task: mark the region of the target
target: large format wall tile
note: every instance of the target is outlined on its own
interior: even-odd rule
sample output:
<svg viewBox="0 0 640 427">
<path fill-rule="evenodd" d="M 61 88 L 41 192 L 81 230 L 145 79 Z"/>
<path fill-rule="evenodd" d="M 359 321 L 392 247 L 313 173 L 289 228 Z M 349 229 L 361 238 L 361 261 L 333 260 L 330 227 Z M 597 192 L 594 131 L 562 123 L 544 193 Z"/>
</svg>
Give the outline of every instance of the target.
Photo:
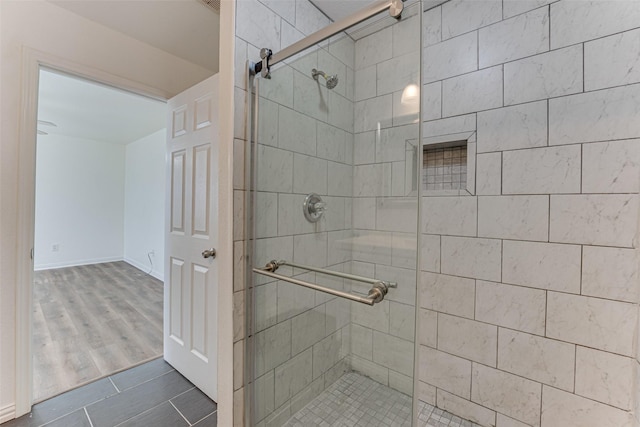
<svg viewBox="0 0 640 427">
<path fill-rule="evenodd" d="M 294 86 L 293 81 L 293 76 L 294 70 L 289 66 L 283 65 L 272 73 L 272 78 L 267 82 L 260 82 L 258 91 L 262 99 L 272 101 L 289 108 L 293 107 Z M 269 127 L 277 131 L 277 127 L 274 126 L 274 122 L 269 122 L 267 117 L 264 117 L 260 120 L 265 124 L 259 128 L 259 134 L 262 135 L 265 127 Z M 274 107 L 277 113 L 277 107 L 267 104 L 266 105 L 260 104 L 260 110 L 261 114 L 269 114 Z"/>
<path fill-rule="evenodd" d="M 458 115 L 500 107 L 503 105 L 503 73 L 502 66 L 497 66 L 448 79 L 443 82 L 443 115 L 445 117 Z"/>
<path fill-rule="evenodd" d="M 316 157 L 294 154 L 294 169 L 293 192 L 300 194 L 318 193 L 319 194 L 327 194 L 327 161 Z"/>
<path fill-rule="evenodd" d="M 593 90 L 616 86 L 631 84 L 640 82 L 640 28 L 632 31 L 622 33 L 585 43 L 584 61 L 585 71 L 585 91 Z"/>
<path fill-rule="evenodd" d="M 325 321 L 325 305 L 322 305 L 292 318 L 291 323 L 291 343 L 292 355 L 297 354 L 309 348 L 321 340 L 326 336 Z"/>
<path fill-rule="evenodd" d="M 357 41 L 355 45 L 355 69 L 356 71 L 378 63 L 391 58 L 393 53 L 392 50 L 392 26 L 374 33 Z"/>
<path fill-rule="evenodd" d="M 414 343 L 389 335 L 375 331 L 373 333 L 373 361 L 390 369 L 405 375 L 413 375 L 414 355 Z"/>
<path fill-rule="evenodd" d="M 542 147 L 547 145 L 547 101 L 539 101 L 531 103 L 495 109 L 478 113 L 477 141 L 479 153 L 520 149 L 525 148 Z"/>
<path fill-rule="evenodd" d="M 255 369 L 256 376 L 260 376 L 289 359 L 291 355 L 291 321 L 285 321 L 255 335 L 255 346 L 257 355 Z"/>
<path fill-rule="evenodd" d="M 239 24 L 236 28 L 236 35 L 251 44 L 257 46 L 269 48 L 276 51 L 280 48 L 280 40 L 281 20 L 279 16 L 270 10 L 259 1 L 255 0 L 248 0 L 239 2 L 236 12 L 237 16 L 236 19 Z"/>
<path fill-rule="evenodd" d="M 344 355 L 342 352 L 342 331 L 337 331 L 313 345 L 313 375 L 314 379 L 326 372 L 338 362 Z"/>
<path fill-rule="evenodd" d="M 475 280 L 453 276 L 422 272 L 421 276 L 420 299 L 420 307 L 436 311 L 468 318 L 473 320 L 474 314 Z"/>
<path fill-rule="evenodd" d="M 573 94 L 581 92 L 583 87 L 582 45 L 571 47 L 534 56 L 513 62 L 504 65 L 504 92 L 505 104 L 508 105 Z"/>
<path fill-rule="evenodd" d="M 536 334 L 543 335 L 545 330 L 546 295 L 544 291 L 522 287 L 477 280 L 476 284 L 475 301 L 475 319 L 480 321 Z"/>
<path fill-rule="evenodd" d="M 591 427 L 614 426 L 631 426 L 632 414 L 628 412 L 607 405 L 547 386 L 543 386 L 542 401 L 542 406 L 541 427 L 554 427 L 558 426 L 569 427 Z"/>
<path fill-rule="evenodd" d="M 476 131 L 476 114 L 469 114 L 465 115 L 425 122 L 423 125 L 423 138 L 460 133 L 471 132 Z"/>
<path fill-rule="evenodd" d="M 533 426 L 538 426 L 540 421 L 541 385 L 533 381 L 488 367 L 474 363 L 472 377 L 472 401 L 524 422 Z"/>
<path fill-rule="evenodd" d="M 351 307 L 352 311 L 352 322 L 356 324 L 382 332 L 389 333 L 389 322 L 390 314 L 389 301 L 383 301 L 372 307 L 370 307 L 363 304 L 353 302 Z"/>
<path fill-rule="evenodd" d="M 438 388 L 437 393 L 437 406 L 442 409 L 465 419 L 479 424 L 485 426 L 491 426 L 495 425 L 495 421 L 496 415 L 495 411 L 490 410 L 483 406 L 474 403 L 468 400 L 464 399 Z"/>
<path fill-rule="evenodd" d="M 502 166 L 502 194 L 531 194 L 580 193 L 581 185 L 581 147 L 577 145 L 530 149 L 504 152 Z"/>
<path fill-rule="evenodd" d="M 541 7 L 556 0 L 503 0 L 503 15 L 504 19 Z"/>
<path fill-rule="evenodd" d="M 311 383 L 312 377 L 312 372 L 309 368 L 312 364 L 312 349 L 308 348 L 307 350 L 289 360 L 275 369 L 275 393 L 274 398 L 276 409 Z"/>
<path fill-rule="evenodd" d="M 482 1 L 464 0 L 453 0 L 445 3 L 442 7 L 442 36 L 444 40 L 466 32 L 474 30 L 498 21 L 502 18 L 502 2 L 499 0 L 486 0 Z"/>
<path fill-rule="evenodd" d="M 547 8 L 539 8 L 528 13 L 482 28 L 479 32 L 479 64 L 481 68 L 503 63 L 550 50 L 549 49 L 549 17 Z"/>
<path fill-rule="evenodd" d="M 351 347 L 352 353 L 367 360 L 372 360 L 373 346 L 373 330 L 355 323 L 351 323 Z"/>
<path fill-rule="evenodd" d="M 582 193 L 636 193 L 640 191 L 640 147 L 640 139 L 625 140 L 587 144 L 583 144 L 582 164 Z"/>
<path fill-rule="evenodd" d="M 424 82 L 427 83 L 467 73 L 478 69 L 478 45 L 477 32 L 473 32 L 457 37 L 429 46 L 424 49 L 424 65 L 423 70 Z"/>
<path fill-rule="evenodd" d="M 390 127 L 392 118 L 392 94 L 373 98 L 361 101 L 355 103 L 354 118 L 355 116 L 354 129 L 355 133 L 372 130 L 376 130 L 380 127 Z"/>
<path fill-rule="evenodd" d="M 551 19 L 553 23 L 551 30 L 551 45 L 552 49 L 598 38 L 638 27 L 640 20 L 640 11 L 635 0 L 624 0 L 611 2 L 606 0 L 592 0 L 588 1 L 559 1 L 551 5 Z"/>
<path fill-rule="evenodd" d="M 404 89 L 408 84 L 420 84 L 420 67 L 419 58 L 415 51 L 400 56 L 395 52 L 393 58 L 377 64 L 377 96 L 383 95 Z"/>
<path fill-rule="evenodd" d="M 372 64 L 371 66 L 359 70 L 355 72 L 355 97 L 354 101 L 359 101 L 371 98 L 376 96 L 377 66 Z"/>
<path fill-rule="evenodd" d="M 548 240 L 549 206 L 548 196 L 482 196 L 478 198 L 478 236 L 483 237 L 511 239 L 533 240 L 544 241 Z"/>
<path fill-rule="evenodd" d="M 379 163 L 399 161 L 404 163 L 406 161 L 407 141 L 417 139 L 419 131 L 418 126 L 414 124 L 396 126 L 376 131 L 377 134 L 375 144 L 375 161 Z"/>
<path fill-rule="evenodd" d="M 423 46 L 425 47 L 439 43 L 442 41 L 441 33 L 442 35 L 442 16 L 441 7 L 434 7 L 423 14 L 422 32 L 423 36 Z"/>
<path fill-rule="evenodd" d="M 633 350 L 633 339 L 636 325 L 637 311 L 633 304 L 588 297 L 552 292 L 548 292 L 547 313 L 547 336 L 553 338 L 631 357 Z"/>
<path fill-rule="evenodd" d="M 293 188 L 293 153 L 287 151 L 261 145 L 258 148 L 258 156 L 261 160 L 257 173 L 258 177 L 258 191 L 287 192 L 291 192 Z"/>
<path fill-rule="evenodd" d="M 440 272 L 440 235 L 429 235 L 423 234 L 421 237 L 421 252 L 420 269 L 424 271 L 435 272 Z"/>
<path fill-rule="evenodd" d="M 442 82 L 435 82 L 433 83 L 423 85 L 422 90 L 422 111 L 421 109 L 422 120 L 433 120 L 441 118 L 442 114 Z"/>
<path fill-rule="evenodd" d="M 581 246 L 577 245 L 569 245 L 505 240 L 503 244 L 503 269 L 502 274 L 503 282 L 537 288 L 572 293 L 580 293 Z"/>
<path fill-rule="evenodd" d="M 552 195 L 550 205 L 550 224 L 549 239 L 554 242 L 588 244 L 610 246 L 629 247 L 633 245 L 634 234 L 629 230 L 635 230 L 638 212 L 638 199 L 636 195 L 576 195 L 556 196 Z"/>
<path fill-rule="evenodd" d="M 325 267 L 327 264 L 327 233 L 315 233 L 309 234 L 295 235 L 293 239 L 293 261 L 300 264 L 321 267 Z"/>
<path fill-rule="evenodd" d="M 498 368 L 529 379 L 572 392 L 574 387 L 575 345 L 507 329 L 500 328 L 498 343 Z"/>
<path fill-rule="evenodd" d="M 390 318 L 389 327 L 390 335 L 409 341 L 413 341 L 414 339 L 416 319 L 416 311 L 414 305 L 403 304 L 391 301 L 390 304 Z"/>
<path fill-rule="evenodd" d="M 492 325 L 449 315 L 443 314 L 438 314 L 438 349 L 464 358 L 491 366 L 496 366 L 497 350 L 497 327 Z"/>
<path fill-rule="evenodd" d="M 279 148 L 314 156 L 316 153 L 316 121 L 310 117 L 293 110 L 281 106 L 279 110 L 278 123 L 279 134 L 278 143 Z M 261 162 L 260 167 L 265 163 Z"/>
<path fill-rule="evenodd" d="M 634 377 L 629 374 L 633 372 L 635 362 L 633 358 L 626 357 L 578 346 L 576 354 L 576 371 L 575 392 L 579 395 L 626 410 L 631 410 L 634 397 Z"/>
<path fill-rule="evenodd" d="M 390 195 L 391 185 L 391 165 L 387 163 L 380 163 L 376 164 L 353 166 L 353 196 L 358 197 L 366 197 L 385 196 Z"/>
<path fill-rule="evenodd" d="M 458 357 L 424 346 L 420 346 L 419 355 L 419 376 L 420 380 L 470 400 L 471 386 L 471 362 L 462 358 Z"/>
<path fill-rule="evenodd" d="M 424 197 L 422 200 L 422 231 L 431 234 L 439 234 L 463 236 L 475 236 L 477 232 L 477 198 L 473 197 Z"/>
<path fill-rule="evenodd" d="M 436 348 L 437 346 L 437 312 L 423 309 L 419 309 L 419 321 L 418 325 L 419 336 L 418 343 L 429 347 Z"/>
<path fill-rule="evenodd" d="M 501 194 L 502 188 L 502 154 L 498 152 L 494 153 L 477 154 L 476 158 L 476 195 L 497 195 Z"/>
<path fill-rule="evenodd" d="M 353 180 L 353 168 L 352 166 L 334 162 L 328 162 L 328 180 L 327 184 L 328 188 L 328 194 L 332 195 L 350 197 L 352 196 Z"/>
<path fill-rule="evenodd" d="M 554 145 L 587 142 L 607 141 L 617 139 L 637 138 L 640 133 L 640 120 L 632 120 L 640 114 L 640 84 L 627 86 L 564 97 L 549 100 L 549 144 Z"/>
<path fill-rule="evenodd" d="M 417 227 L 417 200 L 413 198 L 397 197 L 399 198 L 386 198 L 378 197 L 376 203 L 376 229 L 383 231 L 393 231 L 410 233 L 415 231 Z"/>
<path fill-rule="evenodd" d="M 626 249 L 589 246 L 584 246 L 583 251 L 582 274 L 582 294 L 585 295 L 621 301 L 638 302 L 638 255 L 636 249 Z"/>
<path fill-rule="evenodd" d="M 442 236 L 441 253 L 441 273 L 500 282 L 501 274 L 501 264 L 502 249 L 501 240 L 468 238 Z"/>
</svg>

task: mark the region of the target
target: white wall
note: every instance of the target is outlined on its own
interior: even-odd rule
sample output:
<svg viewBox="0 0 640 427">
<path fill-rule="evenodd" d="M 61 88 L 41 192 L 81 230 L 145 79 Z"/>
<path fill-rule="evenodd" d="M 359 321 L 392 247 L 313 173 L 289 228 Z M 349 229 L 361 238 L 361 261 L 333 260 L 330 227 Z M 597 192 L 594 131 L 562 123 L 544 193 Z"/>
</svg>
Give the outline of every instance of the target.
<svg viewBox="0 0 640 427">
<path fill-rule="evenodd" d="M 36 176 L 36 221 L 34 266 L 36 270 L 119 260 L 123 259 L 124 204 L 125 146 L 52 134 L 38 137 Z M 58 251 L 53 251 L 53 245 L 58 245 Z"/>
<path fill-rule="evenodd" d="M 16 397 L 16 361 L 15 357 L 16 339 L 15 307 L 17 286 L 26 286 L 16 283 L 18 254 L 16 254 L 18 214 L 17 209 L 19 173 L 18 168 L 19 129 L 21 108 L 22 50 L 25 46 L 144 85 L 168 98 L 213 74 L 213 72 L 71 13 L 46 1 L 18 1 L 2 0 L 0 4 L 0 61 L 2 65 L 0 104 L 0 233 L 0 350 L 0 420 L 12 416 Z M 148 16 L 149 22 L 153 22 L 154 16 Z M 139 24 L 145 26 L 144 20 Z"/>
<path fill-rule="evenodd" d="M 125 161 L 124 225 L 124 260 L 163 281 L 164 273 L 164 249 L 165 171 L 166 131 L 163 129 L 131 143 L 126 146 Z M 155 252 L 151 257 L 153 264 L 151 267 L 148 255 L 151 251 Z"/>
</svg>

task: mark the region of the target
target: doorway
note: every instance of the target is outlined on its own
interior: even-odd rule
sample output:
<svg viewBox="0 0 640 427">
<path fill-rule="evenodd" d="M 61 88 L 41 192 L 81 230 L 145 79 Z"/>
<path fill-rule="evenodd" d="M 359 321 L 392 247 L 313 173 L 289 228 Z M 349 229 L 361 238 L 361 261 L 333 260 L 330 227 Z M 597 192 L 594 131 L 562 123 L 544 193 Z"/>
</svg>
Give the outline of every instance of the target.
<svg viewBox="0 0 640 427">
<path fill-rule="evenodd" d="M 39 75 L 34 258 L 33 311 L 33 401 L 37 402 L 86 383 L 147 361 L 162 355 L 162 327 L 164 258 L 165 140 L 166 103 L 47 69 L 41 69 Z"/>
</svg>

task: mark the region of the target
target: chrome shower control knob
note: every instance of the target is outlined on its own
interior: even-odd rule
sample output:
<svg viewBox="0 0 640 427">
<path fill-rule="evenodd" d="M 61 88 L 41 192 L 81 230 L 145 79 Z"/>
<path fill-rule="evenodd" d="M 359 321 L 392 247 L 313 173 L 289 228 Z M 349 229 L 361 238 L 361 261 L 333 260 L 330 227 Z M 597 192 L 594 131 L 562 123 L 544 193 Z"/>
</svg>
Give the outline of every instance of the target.
<svg viewBox="0 0 640 427">
<path fill-rule="evenodd" d="M 309 222 L 314 223 L 319 221 L 324 213 L 326 209 L 326 204 L 316 193 L 310 193 L 305 199 L 303 205 L 303 212 L 305 217 Z"/>
</svg>

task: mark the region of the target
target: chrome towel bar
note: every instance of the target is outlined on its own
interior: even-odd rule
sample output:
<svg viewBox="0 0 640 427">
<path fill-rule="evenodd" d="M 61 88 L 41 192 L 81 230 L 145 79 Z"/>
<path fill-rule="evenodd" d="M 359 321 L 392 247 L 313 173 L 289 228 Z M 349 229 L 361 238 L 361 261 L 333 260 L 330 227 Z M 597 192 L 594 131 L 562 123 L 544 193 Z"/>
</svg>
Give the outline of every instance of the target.
<svg viewBox="0 0 640 427">
<path fill-rule="evenodd" d="M 368 305 L 373 305 L 382 301 L 387 293 L 389 288 L 397 288 L 397 282 L 390 282 L 344 273 L 298 264 L 281 261 L 272 260 L 261 268 L 253 268 L 254 272 L 259 274 L 305 287 Z M 367 297 L 364 297 L 346 292 L 325 287 L 305 281 L 275 273 L 278 268 L 284 265 L 316 272 L 333 276 L 371 284 L 373 285 L 369 292 Z"/>
</svg>

